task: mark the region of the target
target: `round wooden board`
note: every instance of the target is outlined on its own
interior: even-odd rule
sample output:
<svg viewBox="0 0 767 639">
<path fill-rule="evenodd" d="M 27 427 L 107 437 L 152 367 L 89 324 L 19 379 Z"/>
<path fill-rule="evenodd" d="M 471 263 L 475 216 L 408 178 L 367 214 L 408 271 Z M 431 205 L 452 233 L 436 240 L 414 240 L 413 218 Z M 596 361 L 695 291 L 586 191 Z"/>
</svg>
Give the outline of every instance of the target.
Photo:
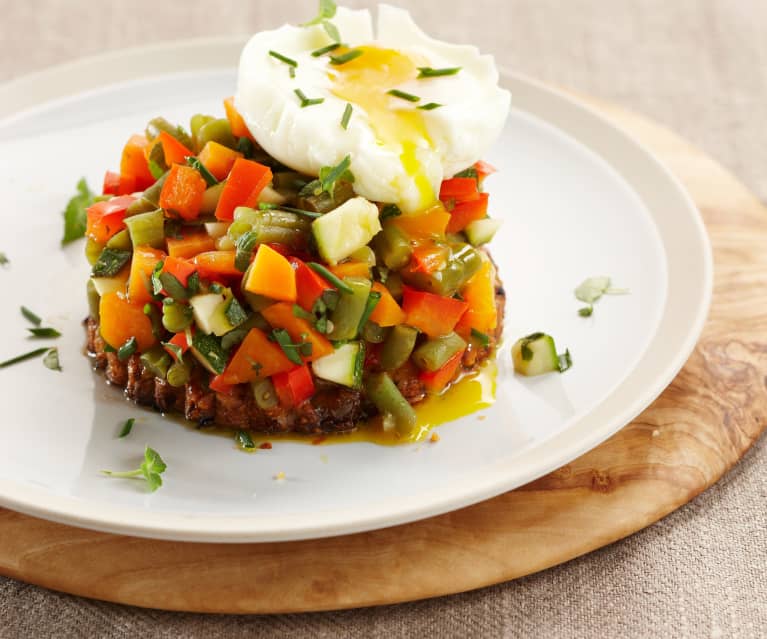
<svg viewBox="0 0 767 639">
<path fill-rule="evenodd" d="M 713 161 L 665 129 L 612 105 L 585 100 L 660 156 L 688 188 L 702 212 L 713 244 L 715 259 L 714 298 L 709 320 L 694 354 L 664 394 L 629 425 L 599 447 L 562 468 L 526 486 L 463 510 L 407 525 L 349 536 L 300 542 L 253 544 L 208 544 L 159 541 L 106 534 L 61 525 L 0 509 L 0 574 L 64 592 L 138 606 L 187 611 L 239 613 L 299 612 L 387 604 L 465 591 L 523 576 L 559 564 L 638 531 L 694 498 L 733 466 L 767 426 L 764 359 L 767 348 L 767 321 L 763 301 L 767 283 L 767 211 L 745 187 Z"/>
</svg>

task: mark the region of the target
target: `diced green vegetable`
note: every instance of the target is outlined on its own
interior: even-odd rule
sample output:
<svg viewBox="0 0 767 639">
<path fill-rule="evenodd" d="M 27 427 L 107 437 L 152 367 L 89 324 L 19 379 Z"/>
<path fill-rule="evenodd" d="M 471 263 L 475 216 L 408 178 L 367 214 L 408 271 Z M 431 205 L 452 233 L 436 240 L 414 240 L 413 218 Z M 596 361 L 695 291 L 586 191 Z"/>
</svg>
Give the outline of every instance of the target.
<svg viewBox="0 0 767 639">
<path fill-rule="evenodd" d="M 100 296 L 93 280 L 89 279 L 87 283 L 86 288 L 89 310 L 89 316 L 98 321 L 100 318 Z"/>
<path fill-rule="evenodd" d="M 166 352 L 164 348 L 160 346 L 156 346 L 141 354 L 140 359 L 143 366 L 153 375 L 158 378 L 165 379 L 169 368 L 172 362 L 170 355 Z"/>
<path fill-rule="evenodd" d="M 228 355 L 221 345 L 220 339 L 213 335 L 205 335 L 200 331 L 196 331 L 190 345 L 191 351 L 201 364 L 209 371 L 215 375 L 223 374 L 226 364 Z"/>
<path fill-rule="evenodd" d="M 444 365 L 454 356 L 466 348 L 466 342 L 459 336 L 453 332 L 446 335 L 427 340 L 414 351 L 412 357 L 417 366 L 424 370 L 432 372 L 439 370 Z"/>
<path fill-rule="evenodd" d="M 143 246 L 149 246 L 153 248 L 164 248 L 165 242 L 164 214 L 161 208 L 154 211 L 138 214 L 131 217 L 126 217 L 125 221 L 130 237 L 131 242 L 134 247 Z"/>
<path fill-rule="evenodd" d="M 341 292 L 338 302 L 330 317 L 333 327 L 329 336 L 331 340 L 350 340 L 355 339 L 359 331 L 360 323 L 366 308 L 372 285 L 371 281 L 363 278 L 350 277 L 344 279 L 344 284 L 351 289 L 351 293 Z"/>
<path fill-rule="evenodd" d="M 336 348 L 333 353 L 317 359 L 312 362 L 312 371 L 318 377 L 351 388 L 359 388 L 361 384 L 365 354 L 364 343 L 356 341 L 347 342 Z"/>
<path fill-rule="evenodd" d="M 106 246 L 89 237 L 86 239 L 85 252 L 86 259 L 91 266 L 95 265 L 105 247 Z"/>
<path fill-rule="evenodd" d="M 106 246 L 108 248 L 116 249 L 126 251 L 132 251 L 132 245 L 129 233 L 127 229 L 123 229 L 108 240 Z"/>
<path fill-rule="evenodd" d="M 187 305 L 175 302 L 168 304 L 163 304 L 162 309 L 162 323 L 166 330 L 173 333 L 178 333 L 183 331 L 191 325 L 194 318 L 192 308 Z"/>
<path fill-rule="evenodd" d="M 163 131 L 175 138 L 188 149 L 192 149 L 193 145 L 193 141 L 190 135 L 179 125 L 172 125 L 169 121 L 162 117 L 154 117 L 147 125 L 145 132 L 147 138 L 152 141 Z"/>
<path fill-rule="evenodd" d="M 512 347 L 512 355 L 515 371 L 526 376 L 533 376 L 556 371 L 563 372 L 569 368 L 572 363 L 570 358 L 569 351 L 562 355 L 562 361 L 557 353 L 556 346 L 553 338 L 545 333 L 537 332 L 517 340 Z"/>
<path fill-rule="evenodd" d="M 409 240 L 399 228 L 392 224 L 384 224 L 382 232 L 374 239 L 373 245 L 376 252 L 379 264 L 383 264 L 389 269 L 393 271 L 398 271 L 406 265 L 410 260 L 413 250 Z"/>
<path fill-rule="evenodd" d="M 126 213 L 128 217 L 141 213 L 153 210 L 159 208 L 159 203 L 161 192 L 168 175 L 166 172 L 164 175 L 158 178 L 156 182 L 145 190 L 141 198 L 131 205 Z M 144 202 L 140 207 L 136 204 L 143 200 Z M 133 205 L 137 205 L 137 210 L 132 210 Z M 151 205 L 151 208 L 147 209 L 147 205 Z"/>
<path fill-rule="evenodd" d="M 204 124 L 200 127 L 196 137 L 196 145 L 200 151 L 210 141 L 214 141 L 227 147 L 233 149 L 237 149 L 237 143 L 235 138 L 232 133 L 230 124 L 227 119 L 215 119 Z"/>
<path fill-rule="evenodd" d="M 383 345 L 380 356 L 380 365 L 383 370 L 390 371 L 396 370 L 406 363 L 410 357 L 415 346 L 418 335 L 418 330 L 412 327 L 405 325 L 397 325 L 392 328 Z"/>
<path fill-rule="evenodd" d="M 43 363 L 45 367 L 51 370 L 62 372 L 62 368 L 60 364 L 59 352 L 57 348 L 54 347 L 49 349 L 43 359 Z"/>
<path fill-rule="evenodd" d="M 119 273 L 126 264 L 130 261 L 132 253 L 129 251 L 118 250 L 118 249 L 105 248 L 94 265 L 93 264 L 92 275 L 95 277 L 113 277 Z"/>
<path fill-rule="evenodd" d="M 362 329 L 361 334 L 364 340 L 371 343 L 383 343 L 389 333 L 389 329 L 381 326 L 372 321 L 368 320 L 364 325 Z"/>
<path fill-rule="evenodd" d="M 312 222 L 312 231 L 320 254 L 327 263 L 335 264 L 369 243 L 372 239 L 381 229 L 377 207 L 363 197 L 356 197 Z"/>
<path fill-rule="evenodd" d="M 270 379 L 267 378 L 251 382 L 251 388 L 255 400 L 260 409 L 265 410 L 275 408 L 279 403 L 274 387 Z"/>
<path fill-rule="evenodd" d="M 91 278 L 90 282 L 92 282 L 94 289 L 100 297 L 113 292 L 125 292 L 126 283 L 125 279 L 121 277 L 99 277 L 97 278 Z"/>
<path fill-rule="evenodd" d="M 374 373 L 368 377 L 365 386 L 367 395 L 384 416 L 389 415 L 393 417 L 398 432 L 405 436 L 410 434 L 416 425 L 417 419 L 415 412 L 412 407 L 404 397 L 387 373 Z"/>
<path fill-rule="evenodd" d="M 455 243 L 448 246 L 449 250 L 445 266 L 441 269 L 430 273 L 409 266 L 401 270 L 402 279 L 408 284 L 418 289 L 446 297 L 450 297 L 457 293 L 482 266 L 483 260 L 479 251 L 465 243 Z"/>
<path fill-rule="evenodd" d="M 188 383 L 191 377 L 191 366 L 185 358 L 182 359 L 173 363 L 169 368 L 166 377 L 167 382 L 174 387 L 180 387 Z"/>
<path fill-rule="evenodd" d="M 130 337 L 124 344 L 118 348 L 117 353 L 118 359 L 121 361 L 125 361 L 135 354 L 138 349 L 138 343 L 135 337 Z"/>
<path fill-rule="evenodd" d="M 201 114 L 194 114 L 189 122 L 193 140 L 193 150 L 199 153 L 204 145 L 199 143 L 199 134 L 202 127 L 206 124 L 215 120 L 215 117 Z"/>
<path fill-rule="evenodd" d="M 491 218 L 486 218 L 470 222 L 463 231 L 469 241 L 475 247 L 483 245 L 490 242 L 502 225 L 502 220 Z"/>
</svg>

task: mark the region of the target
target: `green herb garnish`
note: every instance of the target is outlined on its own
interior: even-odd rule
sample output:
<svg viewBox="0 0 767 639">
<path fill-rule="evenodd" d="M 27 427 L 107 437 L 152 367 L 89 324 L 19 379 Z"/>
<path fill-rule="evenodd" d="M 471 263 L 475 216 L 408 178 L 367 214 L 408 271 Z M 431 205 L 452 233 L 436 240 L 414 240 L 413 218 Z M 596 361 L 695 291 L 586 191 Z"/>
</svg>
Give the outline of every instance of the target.
<svg viewBox="0 0 767 639">
<path fill-rule="evenodd" d="M 161 291 L 164 290 L 167 295 L 175 300 L 185 300 L 189 297 L 187 289 L 181 283 L 176 276 L 168 272 L 161 272 L 158 277 L 161 287 Z"/>
<path fill-rule="evenodd" d="M 40 338 L 56 338 L 61 336 L 61 333 L 57 330 L 53 328 L 47 327 L 35 327 L 26 329 L 35 337 Z"/>
<path fill-rule="evenodd" d="M 312 344 L 308 342 L 293 343 L 289 334 L 285 329 L 274 329 L 271 334 L 273 338 L 281 348 L 289 361 L 299 366 L 303 365 L 302 355 L 306 357 L 310 356 L 312 352 Z"/>
<path fill-rule="evenodd" d="M 336 42 L 340 42 L 341 38 L 337 28 L 330 20 L 335 16 L 337 10 L 336 3 L 332 0 L 320 0 L 318 14 L 315 18 L 308 22 L 302 24 L 301 26 L 306 27 L 321 24 L 328 35 Z"/>
<path fill-rule="evenodd" d="M 343 281 L 321 264 L 314 262 L 308 262 L 307 266 L 324 278 L 331 284 L 340 291 L 347 294 L 352 294 L 353 290 Z"/>
<path fill-rule="evenodd" d="M 10 262 L 5 253 L 0 252 L 0 266 L 7 266 Z"/>
<path fill-rule="evenodd" d="M 351 49 L 345 53 L 337 56 L 330 56 L 330 64 L 335 66 L 339 66 L 347 63 L 361 56 L 364 52 L 360 49 Z"/>
<path fill-rule="evenodd" d="M 546 335 L 541 332 L 537 332 L 524 337 L 521 342 L 521 348 L 520 350 L 523 361 L 530 361 L 533 356 L 533 352 L 531 348 L 530 350 L 529 344 L 540 339 Z"/>
<path fill-rule="evenodd" d="M 447 76 L 456 75 L 461 69 L 461 67 L 445 68 L 436 69 L 429 67 L 418 67 L 419 73 L 417 79 L 429 78 Z"/>
<path fill-rule="evenodd" d="M 341 127 L 345 130 L 347 130 L 353 111 L 353 107 L 351 103 L 347 103 L 341 120 Z"/>
<path fill-rule="evenodd" d="M 452 177 L 457 178 L 473 178 L 478 180 L 479 176 L 476 168 L 472 166 L 457 173 Z"/>
<path fill-rule="evenodd" d="M 584 280 L 575 290 L 575 297 L 580 301 L 589 305 L 578 310 L 578 314 L 582 317 L 588 317 L 592 315 L 593 311 L 593 305 L 604 295 L 615 295 L 628 294 L 630 291 L 624 288 L 615 288 L 611 286 L 611 278 L 606 276 L 596 276 Z"/>
<path fill-rule="evenodd" d="M 235 244 L 235 268 L 244 273 L 248 269 L 253 251 L 258 241 L 258 232 L 251 230 L 245 233 L 238 238 Z"/>
<path fill-rule="evenodd" d="M 290 66 L 289 69 L 289 75 L 291 79 L 294 79 L 296 76 L 296 72 L 295 67 Z"/>
<path fill-rule="evenodd" d="M 248 315 L 235 297 L 229 303 L 225 311 L 225 315 L 232 326 L 236 327 L 248 320 Z"/>
<path fill-rule="evenodd" d="M 417 109 L 421 110 L 430 111 L 444 106 L 444 105 L 437 103 L 431 102 L 417 107 Z"/>
<path fill-rule="evenodd" d="M 396 89 L 392 89 L 388 91 L 387 90 L 387 94 L 410 102 L 418 102 L 421 98 L 412 94 L 407 93 L 403 91 Z"/>
<path fill-rule="evenodd" d="M 148 446 L 145 448 L 144 461 L 137 470 L 125 471 L 116 471 L 102 470 L 101 473 L 114 478 L 139 478 L 143 477 L 146 481 L 150 492 L 153 492 L 163 485 L 161 476 L 165 471 L 167 466 L 158 453 Z"/>
<path fill-rule="evenodd" d="M 471 336 L 477 340 L 483 348 L 487 348 L 490 344 L 490 338 L 488 335 L 473 328 L 471 330 Z M 528 352 L 530 350 L 528 346 L 527 348 Z"/>
<path fill-rule="evenodd" d="M 106 247 L 101 253 L 92 269 L 92 275 L 95 277 L 114 277 L 130 260 L 132 255 L 131 251 L 126 251 Z"/>
<path fill-rule="evenodd" d="M 129 435 L 132 429 L 135 422 L 135 418 L 129 418 L 124 424 L 118 436 L 120 438 L 124 438 Z"/>
<path fill-rule="evenodd" d="M 87 224 L 87 214 L 86 209 L 94 202 L 94 193 L 91 192 L 84 178 L 81 178 L 77 184 L 77 194 L 70 199 L 63 213 L 64 221 L 64 232 L 61 240 L 62 244 L 67 244 L 80 238 L 84 237 Z"/>
<path fill-rule="evenodd" d="M 0 368 L 4 368 L 12 365 L 18 363 L 31 359 L 38 357 L 46 352 L 50 349 L 47 347 L 43 347 L 23 354 L 2 362 L 0 362 Z"/>
<path fill-rule="evenodd" d="M 21 306 L 20 309 L 22 315 L 31 323 L 36 326 L 40 326 L 42 322 L 41 318 L 32 311 L 25 306 Z"/>
<path fill-rule="evenodd" d="M 379 218 L 382 221 L 392 217 L 397 217 L 403 214 L 398 206 L 394 204 L 386 204 L 381 211 Z"/>
<path fill-rule="evenodd" d="M 221 345 L 224 350 L 228 350 L 240 343 L 244 340 L 250 329 L 243 327 L 240 328 L 237 328 L 230 331 L 223 336 L 221 340 Z"/>
<path fill-rule="evenodd" d="M 223 348 L 221 340 L 213 335 L 205 335 L 200 331 L 196 331 L 192 340 L 192 346 L 198 353 L 204 357 L 209 367 L 215 374 L 220 375 L 225 369 L 228 357 L 228 352 Z"/>
<path fill-rule="evenodd" d="M 207 186 L 210 187 L 219 183 L 216 177 L 212 175 L 208 169 L 203 165 L 199 158 L 192 156 L 187 156 L 185 160 L 188 166 L 198 171 L 206 182 Z"/>
<path fill-rule="evenodd" d="M 250 435 L 247 431 L 240 430 L 236 432 L 235 439 L 240 448 L 245 449 L 255 449 L 255 445 Z"/>
<path fill-rule="evenodd" d="M 270 56 L 294 68 L 298 66 L 298 62 L 294 60 L 275 51 L 271 50 L 269 52 Z"/>
<path fill-rule="evenodd" d="M 316 50 L 311 53 L 311 57 L 320 57 L 335 50 L 341 46 L 342 46 L 340 42 L 335 42 L 331 44 Z"/>
<path fill-rule="evenodd" d="M 317 212 L 304 210 L 297 208 L 270 203 L 263 202 L 258 204 L 259 210 L 278 210 L 306 216 L 312 218 L 321 217 L 322 214 Z"/>
<path fill-rule="evenodd" d="M 164 261 L 161 260 L 157 262 L 153 270 L 150 280 L 152 287 L 152 291 L 153 295 L 157 297 L 161 295 L 163 289 L 163 285 L 160 276 L 164 267 Z"/>
<path fill-rule="evenodd" d="M 47 353 L 43 359 L 43 363 L 46 368 L 57 371 L 61 372 L 62 370 L 59 357 L 58 349 L 54 347 L 54 348 L 49 349 Z"/>
<path fill-rule="evenodd" d="M 558 370 L 561 374 L 566 371 L 572 367 L 572 360 L 571 355 L 568 348 L 564 353 L 558 355 Z"/>
<path fill-rule="evenodd" d="M 306 311 L 300 306 L 294 303 L 292 307 L 292 312 L 293 316 L 310 322 L 314 322 L 316 318 L 313 314 Z"/>
<path fill-rule="evenodd" d="M 578 310 L 578 314 L 582 317 L 590 317 L 593 313 L 593 305 L 588 305 L 590 306 L 583 307 Z"/>
<path fill-rule="evenodd" d="M 324 98 L 314 98 L 310 99 L 299 89 L 295 89 L 294 92 L 299 99 L 301 103 L 301 107 L 304 108 L 309 106 L 316 105 L 320 104 L 324 102 Z"/>
<path fill-rule="evenodd" d="M 378 304 L 382 296 L 380 292 L 376 291 L 371 291 L 368 296 L 364 310 L 358 326 L 358 330 L 360 332 L 372 314 L 375 308 Z"/>
<path fill-rule="evenodd" d="M 138 348 L 138 344 L 135 336 L 131 336 L 122 346 L 118 347 L 117 354 L 119 361 L 124 361 L 131 357 L 136 352 Z"/>
<path fill-rule="evenodd" d="M 326 192 L 333 196 L 335 187 L 338 181 L 345 181 L 353 183 L 356 180 L 350 170 L 351 160 L 350 155 L 346 155 L 337 166 L 329 167 L 322 167 L 319 172 L 320 192 Z"/>
</svg>

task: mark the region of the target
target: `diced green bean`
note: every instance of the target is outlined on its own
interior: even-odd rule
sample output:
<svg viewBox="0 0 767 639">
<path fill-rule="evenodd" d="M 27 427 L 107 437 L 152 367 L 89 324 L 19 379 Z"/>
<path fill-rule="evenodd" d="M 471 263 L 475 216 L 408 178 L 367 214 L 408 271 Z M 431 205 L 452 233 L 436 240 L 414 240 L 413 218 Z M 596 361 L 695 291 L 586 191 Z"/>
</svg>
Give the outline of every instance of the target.
<svg viewBox="0 0 767 639">
<path fill-rule="evenodd" d="M 108 240 L 106 247 L 126 251 L 132 251 L 132 246 L 131 239 L 127 229 L 123 229 Z"/>
<path fill-rule="evenodd" d="M 304 175 L 296 172 L 278 172 L 280 171 L 274 173 L 273 180 L 273 187 L 280 192 L 290 192 L 297 193 L 309 183 L 311 179 Z"/>
<path fill-rule="evenodd" d="M 432 372 L 439 370 L 443 366 L 453 357 L 466 348 L 466 342 L 459 336 L 453 332 L 446 335 L 431 339 L 425 342 L 414 351 L 412 356 L 413 360 L 419 368 Z"/>
<path fill-rule="evenodd" d="M 418 330 L 412 327 L 405 325 L 397 325 L 392 328 L 383 344 L 380 355 L 380 365 L 383 370 L 390 371 L 396 370 L 406 363 L 412 354 L 418 335 Z"/>
<path fill-rule="evenodd" d="M 403 284 L 401 276 L 398 272 L 390 272 L 384 285 L 395 299 L 398 303 L 401 299 L 403 294 Z"/>
<path fill-rule="evenodd" d="M 216 209 L 222 192 L 227 182 L 223 181 L 206 189 L 204 193 L 200 210 L 203 215 L 213 215 Z"/>
<path fill-rule="evenodd" d="M 251 386 L 254 398 L 258 406 L 263 410 L 275 408 L 279 403 L 274 387 L 271 381 L 268 379 L 259 380 L 251 382 Z"/>
<path fill-rule="evenodd" d="M 190 129 L 192 134 L 193 146 L 193 150 L 197 152 L 201 151 L 202 147 L 198 142 L 200 129 L 206 124 L 215 120 L 216 118 L 212 116 L 200 114 L 194 114 L 190 121 Z"/>
<path fill-rule="evenodd" d="M 168 171 L 169 167 L 165 159 L 164 148 L 161 143 L 152 145 L 147 159 L 148 163 L 148 168 L 155 180 L 158 179 Z"/>
<path fill-rule="evenodd" d="M 169 368 L 172 362 L 169 354 L 160 346 L 155 346 L 140 355 L 140 360 L 144 367 L 156 377 L 165 379 Z"/>
<path fill-rule="evenodd" d="M 235 218 L 235 219 L 229 227 L 227 231 L 228 236 L 232 241 L 237 242 L 239 238 L 252 230 L 252 224 L 244 220 L 239 220 Z"/>
<path fill-rule="evenodd" d="M 414 410 L 399 390 L 387 373 L 374 373 L 366 380 L 365 389 L 368 396 L 382 414 L 390 415 L 394 418 L 397 430 L 402 435 L 409 435 L 416 425 L 417 417 Z"/>
<path fill-rule="evenodd" d="M 355 196 L 353 185 L 349 182 L 344 180 L 340 180 L 335 183 L 332 195 L 326 191 L 322 191 L 319 180 L 315 180 L 305 185 L 299 192 L 297 202 L 297 207 L 311 212 L 322 213 L 326 213 L 340 206 L 347 201 Z"/>
<path fill-rule="evenodd" d="M 481 267 L 483 263 L 481 255 L 476 249 L 465 243 L 459 243 L 451 246 L 447 262 L 444 268 L 433 273 L 427 273 L 407 267 L 401 271 L 402 278 L 407 283 L 419 289 L 440 295 L 450 297 L 460 290 L 463 286 Z"/>
<path fill-rule="evenodd" d="M 158 178 L 156 182 L 145 190 L 139 202 L 143 200 L 153 205 L 149 210 L 153 210 L 159 208 L 159 204 L 161 192 L 168 175 L 166 172 L 164 175 Z M 131 208 L 135 202 L 128 209 L 126 214 L 129 216 L 142 212 L 146 212 L 147 208 L 133 212 Z"/>
<path fill-rule="evenodd" d="M 350 293 L 342 292 L 338 302 L 330 317 L 333 327 L 329 337 L 333 340 L 351 340 L 357 336 L 361 320 L 366 308 L 372 284 L 370 280 L 354 277 L 349 277 L 342 280 L 353 291 Z"/>
<path fill-rule="evenodd" d="M 129 232 L 131 241 L 134 247 L 145 246 L 149 246 L 153 248 L 163 248 L 165 244 L 164 214 L 161 208 L 153 211 L 136 215 L 125 219 L 125 223 Z"/>
<path fill-rule="evenodd" d="M 362 316 L 359 323 L 358 332 L 361 331 L 364 326 L 368 321 L 373 312 L 380 301 L 381 297 L 381 293 L 376 291 L 370 291 Z"/>
<path fill-rule="evenodd" d="M 126 219 L 130 217 L 157 209 L 157 204 L 155 204 L 146 199 L 142 196 L 129 205 L 126 211 Z"/>
<path fill-rule="evenodd" d="M 90 278 L 87 283 L 87 296 L 88 300 L 90 317 L 98 321 L 100 317 L 100 297 L 92 280 Z"/>
<path fill-rule="evenodd" d="M 193 146 L 193 141 L 191 137 L 181 126 L 173 125 L 169 121 L 162 117 L 156 117 L 148 122 L 145 133 L 147 137 L 150 141 L 155 139 L 162 131 L 166 132 L 180 142 L 186 147 L 191 150 Z"/>
<path fill-rule="evenodd" d="M 188 383 L 191 377 L 191 366 L 186 357 L 185 356 L 182 360 L 175 362 L 170 366 L 167 372 L 166 378 L 169 384 L 174 387 L 180 387 Z"/>
<path fill-rule="evenodd" d="M 182 332 L 192 324 L 193 320 L 193 313 L 191 307 L 174 302 L 170 304 L 163 304 L 163 313 L 162 322 L 164 327 L 169 331 L 173 333 Z"/>
<path fill-rule="evenodd" d="M 217 119 L 207 122 L 200 127 L 197 133 L 196 140 L 197 149 L 201 150 L 210 141 L 214 141 L 227 147 L 232 149 L 236 149 L 237 143 L 235 138 L 232 133 L 230 122 L 226 119 Z"/>
<path fill-rule="evenodd" d="M 364 340 L 371 343 L 383 343 L 389 333 L 389 329 L 383 327 L 372 321 L 367 321 L 364 325 L 361 333 Z"/>
<path fill-rule="evenodd" d="M 88 236 L 85 246 L 85 255 L 88 262 L 91 266 L 95 265 L 105 247 L 104 246 Z"/>
<path fill-rule="evenodd" d="M 374 247 L 378 259 L 378 263 L 382 263 L 388 268 L 394 271 L 398 271 L 408 263 L 412 254 L 412 248 L 408 239 L 400 229 L 391 223 L 384 223 L 382 231 L 378 234 L 374 240 Z"/>
</svg>

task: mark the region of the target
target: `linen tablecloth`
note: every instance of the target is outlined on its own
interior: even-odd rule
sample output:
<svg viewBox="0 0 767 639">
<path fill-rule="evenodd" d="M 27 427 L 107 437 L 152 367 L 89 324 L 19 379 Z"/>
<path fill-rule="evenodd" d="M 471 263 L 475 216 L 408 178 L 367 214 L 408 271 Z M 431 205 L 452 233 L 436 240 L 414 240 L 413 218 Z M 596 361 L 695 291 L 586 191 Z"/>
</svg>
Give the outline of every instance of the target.
<svg viewBox="0 0 767 639">
<path fill-rule="evenodd" d="M 737 637 L 767 636 L 767 439 L 762 438 L 733 471 L 700 497 L 653 526 L 621 542 L 542 573 L 483 590 L 421 602 L 353 611 L 265 617 L 210 616 L 151 611 L 87 600 L 0 578 L 0 637 L 238 637 L 242 636 L 311 637 L 354 636 L 391 639 L 401 636 Z M 499 64 L 553 84 L 612 101 L 649 116 L 681 134 L 735 172 L 763 201 L 767 194 L 767 4 L 762 0 L 418 0 L 399 0 L 430 33 L 450 41 L 473 43 L 496 56 Z M 172 39 L 244 33 L 310 17 L 316 9 L 315 1 L 235 0 L 0 0 L 0 81 L 81 56 Z M 347 7 L 373 6 L 373 1 L 348 0 Z"/>
</svg>

